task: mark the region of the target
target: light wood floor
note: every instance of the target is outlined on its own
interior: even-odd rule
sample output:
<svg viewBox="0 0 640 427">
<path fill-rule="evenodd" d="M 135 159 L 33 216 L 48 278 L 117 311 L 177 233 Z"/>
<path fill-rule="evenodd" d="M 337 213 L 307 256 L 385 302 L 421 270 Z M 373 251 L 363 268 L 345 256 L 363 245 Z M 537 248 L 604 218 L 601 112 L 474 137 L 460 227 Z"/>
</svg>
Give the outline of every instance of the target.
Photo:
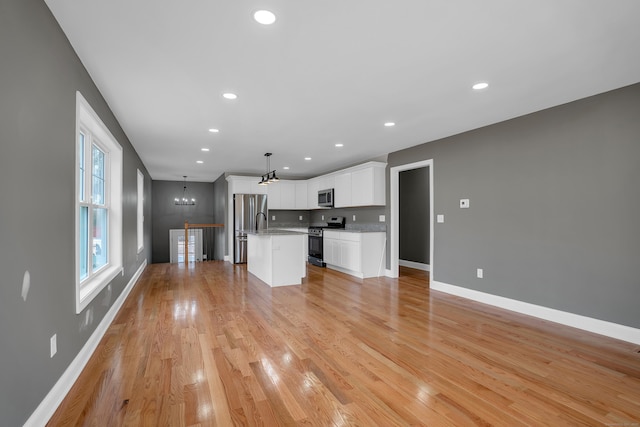
<svg viewBox="0 0 640 427">
<path fill-rule="evenodd" d="M 395 426 L 418 425 L 441 426 L 492 425 L 500 426 L 541 425 L 640 425 L 640 347 L 429 290 L 426 273 L 403 268 L 400 279 L 379 278 L 363 280 L 311 265 L 304 285 L 272 289 L 247 273 L 246 267 L 207 261 L 187 268 L 168 264 L 149 265 L 85 369 L 49 424 L 53 426 L 93 425 L 98 426 L 142 425 L 155 426 L 296 426 Z"/>
</svg>

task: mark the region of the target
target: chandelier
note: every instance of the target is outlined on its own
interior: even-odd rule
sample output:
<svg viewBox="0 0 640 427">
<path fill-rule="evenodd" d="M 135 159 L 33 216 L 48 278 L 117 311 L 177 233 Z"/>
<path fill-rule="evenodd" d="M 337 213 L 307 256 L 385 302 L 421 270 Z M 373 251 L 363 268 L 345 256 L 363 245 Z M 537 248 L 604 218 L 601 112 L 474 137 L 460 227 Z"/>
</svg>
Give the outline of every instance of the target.
<svg viewBox="0 0 640 427">
<path fill-rule="evenodd" d="M 267 161 L 267 173 L 261 176 L 261 180 L 258 185 L 267 185 L 271 183 L 279 181 L 279 180 L 276 175 L 276 171 L 274 170 L 270 170 L 270 157 L 273 153 L 265 153 L 264 156 L 266 157 Z"/>
<path fill-rule="evenodd" d="M 182 197 L 180 198 L 176 198 L 174 199 L 175 203 L 175 205 L 187 206 L 191 206 L 196 204 L 196 202 L 195 198 L 189 198 L 188 196 L 187 183 L 187 176 L 183 176 L 184 180 L 184 184 L 183 188 Z"/>
</svg>

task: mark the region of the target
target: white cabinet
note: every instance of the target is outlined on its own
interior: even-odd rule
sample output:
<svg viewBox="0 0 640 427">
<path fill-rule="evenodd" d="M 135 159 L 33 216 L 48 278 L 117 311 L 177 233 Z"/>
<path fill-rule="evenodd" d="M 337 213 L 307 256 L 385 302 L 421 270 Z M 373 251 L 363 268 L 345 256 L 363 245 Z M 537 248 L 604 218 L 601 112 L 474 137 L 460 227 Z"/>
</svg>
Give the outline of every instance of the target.
<svg viewBox="0 0 640 427">
<path fill-rule="evenodd" d="M 280 181 L 267 185 L 268 203 L 268 207 L 270 210 L 279 209 L 285 210 L 302 209 L 306 209 L 307 198 L 306 191 L 306 181 L 301 182 L 305 185 L 301 186 L 297 181 L 280 180 Z M 299 207 L 298 199 L 300 199 L 300 204 L 304 207 Z M 299 187 L 304 188 L 304 193 Z"/>
<path fill-rule="evenodd" d="M 295 181 L 295 209 L 307 209 L 308 202 L 308 198 L 307 187 L 308 189 L 307 181 Z"/>
<path fill-rule="evenodd" d="M 369 164 L 369 166 L 351 171 L 351 202 L 350 206 L 361 206 L 386 205 L 385 194 L 385 169 L 384 164 Z"/>
<path fill-rule="evenodd" d="M 318 207 L 317 200 L 317 196 L 319 188 L 319 182 L 318 178 L 314 178 L 307 180 L 307 209 L 317 209 Z"/>
<path fill-rule="evenodd" d="M 384 275 L 385 270 L 384 261 L 384 255 L 386 235 L 384 232 L 357 232 L 325 230 L 323 237 L 323 258 L 328 267 L 362 278 L 375 277 Z"/>
<path fill-rule="evenodd" d="M 278 209 L 282 209 L 282 188 L 279 184 L 272 184 L 267 186 L 267 205 L 269 210 Z"/>
<path fill-rule="evenodd" d="M 318 183 L 318 190 L 329 188 L 334 188 L 334 206 L 339 208 L 344 207 L 386 205 L 385 190 L 385 172 L 386 164 L 381 162 L 367 162 L 367 163 L 349 168 L 332 174 L 315 178 Z M 317 203 L 309 208 L 312 209 L 317 208 Z"/>
<path fill-rule="evenodd" d="M 332 175 L 324 175 L 317 178 L 319 183 L 319 187 L 318 190 L 332 189 L 335 185 L 335 175 L 331 174 Z"/>
<path fill-rule="evenodd" d="M 352 180 L 350 172 L 345 172 L 335 176 L 334 199 L 334 203 L 335 207 L 346 207 L 351 205 L 352 195 Z"/>
<path fill-rule="evenodd" d="M 259 185 L 261 177 L 243 176 L 237 176 L 231 175 L 226 178 L 228 185 L 228 194 L 232 196 L 234 194 L 267 194 L 267 186 Z"/>
<path fill-rule="evenodd" d="M 341 265 L 341 260 L 340 233 L 336 231 L 325 230 L 323 234 L 323 261 L 328 264 L 337 265 Z"/>
<path fill-rule="evenodd" d="M 304 259 L 307 260 L 308 256 L 308 228 L 283 228 L 283 230 L 292 231 L 293 231 L 304 234 L 304 246 L 303 244 Z"/>
<path fill-rule="evenodd" d="M 306 277 L 306 260 L 303 255 L 303 246 L 306 239 L 304 234 L 249 234 L 247 249 L 247 271 L 272 287 L 301 284 L 302 278 Z"/>
<path fill-rule="evenodd" d="M 295 195 L 295 183 L 290 181 L 280 181 L 276 183 L 270 185 L 273 186 L 279 186 L 281 189 L 281 209 L 295 209 L 296 202 Z"/>
</svg>

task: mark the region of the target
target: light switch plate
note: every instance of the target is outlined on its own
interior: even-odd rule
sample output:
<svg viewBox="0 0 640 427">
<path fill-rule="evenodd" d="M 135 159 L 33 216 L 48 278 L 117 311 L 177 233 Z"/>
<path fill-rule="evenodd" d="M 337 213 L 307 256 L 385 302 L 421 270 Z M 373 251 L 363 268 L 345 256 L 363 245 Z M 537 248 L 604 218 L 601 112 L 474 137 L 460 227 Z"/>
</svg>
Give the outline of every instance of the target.
<svg viewBox="0 0 640 427">
<path fill-rule="evenodd" d="M 477 270 L 477 278 L 483 278 L 483 269 L 479 268 Z"/>
<path fill-rule="evenodd" d="M 354 223 L 356 220 L 356 216 L 354 213 L 353 218 Z"/>
<path fill-rule="evenodd" d="M 444 223 L 444 215 L 442 214 L 438 214 L 437 217 L 437 223 Z"/>
<path fill-rule="evenodd" d="M 300 222 L 301 221 L 303 220 L 303 216 L 301 214 L 299 217 Z"/>
<path fill-rule="evenodd" d="M 274 214 L 272 217 L 272 221 L 275 221 L 276 220 L 276 216 Z"/>
<path fill-rule="evenodd" d="M 379 215 L 379 222 L 385 222 L 385 215 Z"/>
<path fill-rule="evenodd" d="M 469 199 L 460 199 L 460 208 L 469 208 L 470 206 Z"/>
<path fill-rule="evenodd" d="M 321 219 L 323 222 L 325 218 L 324 215 L 321 215 Z"/>
</svg>

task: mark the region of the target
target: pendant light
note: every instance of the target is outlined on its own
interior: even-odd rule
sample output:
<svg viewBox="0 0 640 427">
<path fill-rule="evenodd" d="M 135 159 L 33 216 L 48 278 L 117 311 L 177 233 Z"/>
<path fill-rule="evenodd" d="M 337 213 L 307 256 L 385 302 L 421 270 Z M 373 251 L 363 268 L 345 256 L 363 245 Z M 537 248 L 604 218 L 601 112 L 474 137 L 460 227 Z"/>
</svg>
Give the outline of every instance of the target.
<svg viewBox="0 0 640 427">
<path fill-rule="evenodd" d="M 196 204 L 196 202 L 195 198 L 189 198 L 188 196 L 187 183 L 187 176 L 183 176 L 184 180 L 184 184 L 183 188 L 182 197 L 180 198 L 176 198 L 174 199 L 175 205 L 186 206 L 191 206 Z"/>
<path fill-rule="evenodd" d="M 267 161 L 267 173 L 261 176 L 261 181 L 257 184 L 262 185 L 267 185 L 271 183 L 279 181 L 279 180 L 276 175 L 276 171 L 274 170 L 270 170 L 270 157 L 273 153 L 265 153 L 264 156 L 266 157 Z"/>
</svg>

